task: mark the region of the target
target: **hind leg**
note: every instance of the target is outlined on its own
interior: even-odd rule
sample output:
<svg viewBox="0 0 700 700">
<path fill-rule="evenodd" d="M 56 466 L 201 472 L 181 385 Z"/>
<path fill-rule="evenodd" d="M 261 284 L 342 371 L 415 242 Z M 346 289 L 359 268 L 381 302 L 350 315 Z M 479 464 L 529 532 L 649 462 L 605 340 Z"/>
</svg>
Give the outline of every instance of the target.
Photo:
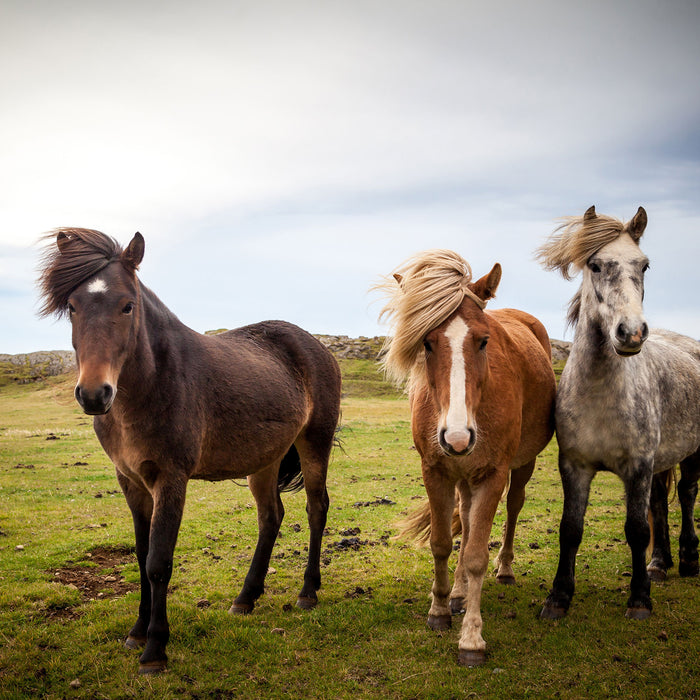
<svg viewBox="0 0 700 700">
<path fill-rule="evenodd" d="M 309 527 L 309 548 L 303 586 L 298 596 L 297 606 L 304 609 L 312 609 L 318 602 L 317 593 L 321 585 L 320 559 L 323 533 L 326 525 L 329 502 L 326 483 L 328 464 L 333 437 L 332 432 L 316 442 L 311 442 L 308 430 L 304 437 L 295 444 L 300 456 L 307 500 L 306 510 Z"/>
<path fill-rule="evenodd" d="M 512 566 L 514 555 L 513 544 L 517 520 L 525 500 L 525 487 L 534 472 L 535 460 L 532 461 L 515 470 L 511 471 L 507 499 L 507 516 L 503 533 L 503 543 L 496 560 L 497 572 L 497 580 L 504 584 L 515 584 L 515 578 Z"/>
<path fill-rule="evenodd" d="M 256 549 L 242 589 L 229 611 L 231 613 L 246 614 L 253 610 L 255 602 L 264 591 L 264 580 L 266 576 L 273 547 L 277 537 L 284 514 L 284 509 L 279 493 L 277 481 L 280 462 L 273 465 L 248 477 L 248 485 L 256 501 L 259 533 Z"/>
<path fill-rule="evenodd" d="M 647 567 L 650 578 L 654 581 L 661 582 L 665 580 L 667 575 L 667 570 L 673 566 L 673 561 L 671 553 L 668 523 L 668 497 L 669 479 L 672 475 L 672 470 L 667 471 L 653 476 L 650 503 L 649 515 L 653 538 L 651 560 Z"/>
<path fill-rule="evenodd" d="M 678 484 L 678 492 L 682 515 L 682 525 L 680 538 L 679 561 L 679 572 L 681 576 L 697 576 L 699 572 L 698 555 L 698 538 L 695 531 L 694 522 L 694 510 L 698 489 L 698 478 L 700 474 L 700 451 L 681 462 L 681 478 Z"/>
</svg>

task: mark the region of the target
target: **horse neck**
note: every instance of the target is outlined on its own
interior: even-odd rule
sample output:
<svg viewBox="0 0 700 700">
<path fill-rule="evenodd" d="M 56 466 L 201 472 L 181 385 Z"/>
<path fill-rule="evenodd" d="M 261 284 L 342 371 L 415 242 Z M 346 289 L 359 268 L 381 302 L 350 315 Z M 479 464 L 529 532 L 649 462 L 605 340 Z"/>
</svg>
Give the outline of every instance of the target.
<svg viewBox="0 0 700 700">
<path fill-rule="evenodd" d="M 120 382 L 129 385 L 136 385 L 140 392 L 157 380 L 164 368 L 165 363 L 177 362 L 179 355 L 178 344 L 174 341 L 184 330 L 191 333 L 151 290 L 139 282 L 141 298 L 141 317 L 135 340 L 135 346 L 125 363 L 120 376 Z"/>
</svg>

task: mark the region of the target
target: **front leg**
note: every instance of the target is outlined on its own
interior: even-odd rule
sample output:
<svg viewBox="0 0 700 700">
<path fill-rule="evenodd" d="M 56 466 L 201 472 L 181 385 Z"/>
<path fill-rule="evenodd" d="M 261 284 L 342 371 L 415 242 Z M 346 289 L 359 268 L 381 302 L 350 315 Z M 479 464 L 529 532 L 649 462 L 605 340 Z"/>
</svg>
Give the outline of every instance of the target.
<svg viewBox="0 0 700 700">
<path fill-rule="evenodd" d="M 650 579 L 646 566 L 646 550 L 649 544 L 650 532 L 647 515 L 648 513 L 653 472 L 653 464 L 651 460 L 640 460 L 629 471 L 625 483 L 627 506 L 627 514 L 625 524 L 625 532 L 628 544 L 631 550 L 633 571 L 630 586 L 630 597 L 627 604 L 626 617 L 633 619 L 646 619 L 651 614 L 652 606 L 650 595 Z"/>
<path fill-rule="evenodd" d="M 448 567 L 448 560 L 452 550 L 452 534 L 451 527 L 454 504 L 454 483 L 424 464 L 423 469 L 423 477 L 429 501 L 431 517 L 430 543 L 434 561 L 434 579 L 432 587 L 432 601 L 427 622 L 428 626 L 435 631 L 449 629 L 451 625 L 451 614 L 448 598 L 450 591 Z"/>
<path fill-rule="evenodd" d="M 559 532 L 560 553 L 558 566 L 552 589 L 539 616 L 543 619 L 559 619 L 566 615 L 575 591 L 575 571 L 576 555 L 582 539 L 585 513 L 587 507 L 591 483 L 595 473 L 594 469 L 585 465 L 579 465 L 570 460 L 560 450 L 559 467 L 564 494 L 563 510 Z"/>
<path fill-rule="evenodd" d="M 146 563 L 148 555 L 151 521 L 153 510 L 153 500 L 150 493 L 117 470 L 117 478 L 131 512 L 134 525 L 135 537 L 135 547 L 140 575 L 140 600 L 138 617 L 136 622 L 129 632 L 124 645 L 130 649 L 137 649 L 145 646 L 147 639 L 147 632 L 151 614 L 151 587 L 146 571 Z"/>
<path fill-rule="evenodd" d="M 150 533 L 148 554 L 145 568 L 151 591 L 151 613 L 147 633 L 146 646 L 140 658 L 140 673 L 147 674 L 158 673 L 165 670 L 167 663 L 166 645 L 169 639 L 169 625 L 167 617 L 167 591 L 173 568 L 173 555 L 185 504 L 186 486 L 186 478 L 178 474 L 161 471 L 152 488 L 154 506 Z"/>
<path fill-rule="evenodd" d="M 507 466 L 504 466 L 478 485 L 471 493 L 471 505 L 468 516 L 469 520 L 469 538 L 463 553 L 464 565 L 467 581 L 466 604 L 459 643 L 459 664 L 472 667 L 484 664 L 486 644 L 482 636 L 481 596 L 484 577 L 488 568 L 489 558 L 488 543 L 496 510 L 507 479 Z M 465 482 L 460 482 L 460 498 L 465 498 L 471 487 Z"/>
</svg>

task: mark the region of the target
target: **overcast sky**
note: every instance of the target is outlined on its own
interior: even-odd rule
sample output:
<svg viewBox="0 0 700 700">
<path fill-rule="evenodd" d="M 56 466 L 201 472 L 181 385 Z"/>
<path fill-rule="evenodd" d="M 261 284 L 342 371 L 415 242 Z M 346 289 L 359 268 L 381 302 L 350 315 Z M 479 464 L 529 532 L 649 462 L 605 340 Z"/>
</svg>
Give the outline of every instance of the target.
<svg viewBox="0 0 700 700">
<path fill-rule="evenodd" d="M 501 261 L 504 279 L 492 307 L 516 306 L 539 316 L 554 338 L 573 337 L 564 327 L 565 307 L 578 286 L 538 267 L 532 253 L 563 216 L 582 214 L 587 207 L 628 220 L 642 204 L 650 217 L 642 247 L 651 260 L 645 306 L 649 323 L 700 337 L 700 4 L 697 0 L 558 1 L 287 1 L 112 2 L 45 0 L 2 0 L 0 16 L 0 354 L 71 348 L 69 323 L 36 317 L 37 238 L 58 225 L 97 228 L 126 244 L 137 229 L 146 237 L 146 253 L 139 277 L 188 325 L 202 331 L 280 317 L 314 332 L 359 335 L 383 334 L 369 286 L 418 250 L 451 247 L 470 261 L 476 278 Z"/>
</svg>

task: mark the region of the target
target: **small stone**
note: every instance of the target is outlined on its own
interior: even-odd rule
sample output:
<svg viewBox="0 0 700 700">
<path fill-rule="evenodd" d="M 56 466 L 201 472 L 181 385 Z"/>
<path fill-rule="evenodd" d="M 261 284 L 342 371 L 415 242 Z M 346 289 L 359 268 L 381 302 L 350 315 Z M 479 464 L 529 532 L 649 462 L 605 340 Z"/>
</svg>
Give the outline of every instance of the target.
<svg viewBox="0 0 700 700">
<path fill-rule="evenodd" d="M 211 602 L 209 600 L 205 599 L 201 599 L 196 603 L 196 607 L 201 608 L 207 608 L 211 606 Z"/>
<path fill-rule="evenodd" d="M 20 544 L 15 546 L 15 551 L 22 551 L 25 549 L 24 545 Z"/>
<path fill-rule="evenodd" d="M 69 685 L 73 689 L 77 689 L 81 687 L 81 682 L 80 680 L 76 678 L 77 679 L 72 680 Z"/>
<path fill-rule="evenodd" d="M 285 632 L 286 632 L 284 628 L 273 628 L 271 631 L 272 634 L 276 634 L 284 636 Z"/>
<path fill-rule="evenodd" d="M 661 630 L 657 636 L 659 640 L 664 641 L 668 641 L 668 635 L 666 631 L 665 630 Z"/>
</svg>

